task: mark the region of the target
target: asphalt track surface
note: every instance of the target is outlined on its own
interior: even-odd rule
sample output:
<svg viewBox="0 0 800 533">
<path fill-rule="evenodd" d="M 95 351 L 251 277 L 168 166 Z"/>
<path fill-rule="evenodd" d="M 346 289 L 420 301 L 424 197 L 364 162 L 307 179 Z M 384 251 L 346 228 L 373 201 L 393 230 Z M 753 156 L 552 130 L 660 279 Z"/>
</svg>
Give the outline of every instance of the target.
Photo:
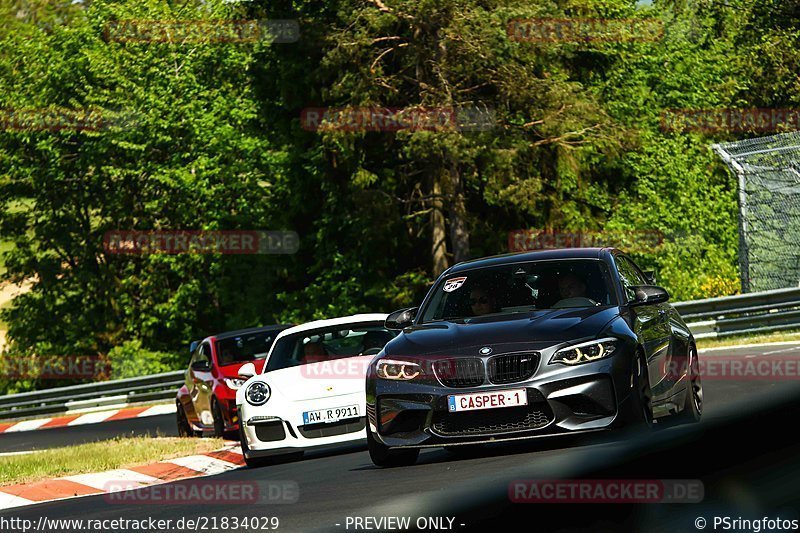
<svg viewBox="0 0 800 533">
<path fill-rule="evenodd" d="M 279 531 L 355 531 L 353 524 L 348 527 L 348 517 L 384 516 L 407 514 L 409 497 L 457 497 L 457 492 L 465 487 L 513 479 L 521 467 L 539 464 L 555 464 L 578 453 L 585 454 L 622 444 L 610 433 L 601 441 L 578 438 L 527 441 L 523 444 L 493 446 L 478 456 L 458 460 L 442 449 L 423 451 L 416 465 L 404 468 L 375 469 L 363 445 L 336 452 L 309 453 L 303 459 L 258 469 L 240 469 L 216 476 L 203 478 L 203 482 L 258 482 L 266 480 L 295 482 L 300 487 L 297 503 L 279 504 L 216 505 L 212 504 L 149 504 L 111 503 L 102 495 L 42 504 L 0 512 L 0 519 L 15 517 L 36 521 L 42 516 L 52 519 L 64 518 L 141 520 L 146 518 L 176 520 L 180 518 L 209 520 L 238 517 L 279 517 Z M 796 381 L 738 380 L 704 380 L 705 404 L 702 424 L 736 414 L 736 405 L 752 405 L 759 399 L 800 387 Z M 787 345 L 707 351 L 701 353 L 701 358 L 734 356 L 746 359 L 800 358 L 800 343 Z M 466 529 L 470 524 L 453 523 L 452 530 Z M 241 528 L 237 531 L 264 531 L 259 528 Z M 685 531 L 697 531 L 690 522 Z M 660 430 L 667 434 L 678 429 Z M 647 478 L 647 472 L 642 472 L 641 478 Z"/>
<path fill-rule="evenodd" d="M 27 451 L 61 447 L 127 436 L 177 436 L 177 428 L 174 414 L 135 418 L 92 424 L 17 432 L 9 432 L 0 434 L 0 453 Z"/>
</svg>

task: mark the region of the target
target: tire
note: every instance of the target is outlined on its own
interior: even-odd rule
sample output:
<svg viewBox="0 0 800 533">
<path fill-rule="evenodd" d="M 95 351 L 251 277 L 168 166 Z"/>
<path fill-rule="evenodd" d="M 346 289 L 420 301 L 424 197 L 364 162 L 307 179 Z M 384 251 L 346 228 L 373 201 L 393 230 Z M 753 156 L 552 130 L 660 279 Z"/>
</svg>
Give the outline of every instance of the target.
<svg viewBox="0 0 800 533">
<path fill-rule="evenodd" d="M 225 423 L 221 409 L 220 405 L 216 398 L 212 398 L 211 408 L 213 420 L 213 430 L 212 437 L 223 438 L 225 431 Z"/>
<path fill-rule="evenodd" d="M 696 423 L 700 421 L 702 415 L 703 405 L 703 390 L 699 367 L 699 363 L 697 351 L 695 346 L 691 345 L 689 349 L 688 360 L 687 374 L 689 378 L 689 388 L 686 395 L 685 404 L 683 410 L 673 416 L 673 421 L 679 424 L 687 424 Z"/>
<path fill-rule="evenodd" d="M 372 461 L 375 465 L 384 468 L 407 466 L 413 465 L 417 460 L 420 449 L 391 449 L 387 446 L 377 441 L 372 434 L 368 422 L 367 424 L 367 438 L 369 454 Z"/>
<path fill-rule="evenodd" d="M 196 434 L 189 423 L 183 407 L 179 400 L 177 403 L 176 415 L 176 419 L 178 432 L 179 437 L 187 438 L 196 436 Z"/>
<path fill-rule="evenodd" d="M 632 425 L 644 429 L 653 429 L 652 395 L 652 390 L 650 385 L 645 356 L 641 351 L 638 351 L 632 363 L 631 378 L 631 389 Z"/>
</svg>

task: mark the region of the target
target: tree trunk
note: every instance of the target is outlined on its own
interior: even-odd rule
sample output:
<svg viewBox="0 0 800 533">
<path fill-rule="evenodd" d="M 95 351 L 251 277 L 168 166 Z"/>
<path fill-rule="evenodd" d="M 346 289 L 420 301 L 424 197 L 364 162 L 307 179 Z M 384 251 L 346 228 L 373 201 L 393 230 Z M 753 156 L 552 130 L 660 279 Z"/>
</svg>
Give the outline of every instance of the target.
<svg viewBox="0 0 800 533">
<path fill-rule="evenodd" d="M 432 193 L 435 197 L 432 201 L 431 222 L 432 247 L 431 250 L 433 275 L 437 276 L 449 266 L 448 263 L 446 245 L 446 225 L 442 198 L 441 200 L 442 189 L 439 176 L 433 176 Z"/>
<path fill-rule="evenodd" d="M 448 173 L 452 198 L 449 208 L 450 228 L 450 237 L 453 255 L 453 262 L 456 263 L 468 260 L 470 255 L 469 238 L 469 231 L 467 226 L 465 201 L 464 196 L 463 185 L 458 167 L 456 163 L 451 161 L 450 168 Z"/>
</svg>

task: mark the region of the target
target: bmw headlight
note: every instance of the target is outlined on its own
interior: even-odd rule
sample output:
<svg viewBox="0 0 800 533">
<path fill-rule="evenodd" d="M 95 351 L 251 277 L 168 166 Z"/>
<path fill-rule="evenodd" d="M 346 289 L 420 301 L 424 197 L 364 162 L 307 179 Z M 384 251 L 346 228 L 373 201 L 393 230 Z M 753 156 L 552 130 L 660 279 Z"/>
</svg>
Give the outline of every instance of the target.
<svg viewBox="0 0 800 533">
<path fill-rule="evenodd" d="M 245 383 L 246 379 L 238 378 L 224 378 L 224 382 L 229 388 L 233 390 L 237 390 Z"/>
<path fill-rule="evenodd" d="M 560 363 L 568 365 L 574 365 L 592 362 L 608 357 L 613 354 L 616 349 L 617 340 L 612 338 L 607 338 L 596 340 L 560 349 L 551 358 L 550 363 Z"/>
<path fill-rule="evenodd" d="M 376 372 L 379 378 L 390 380 L 412 380 L 423 373 L 422 368 L 419 364 L 409 361 L 386 359 L 382 359 L 377 362 Z"/>
<path fill-rule="evenodd" d="M 245 399 L 252 405 L 258 406 L 265 404 L 269 399 L 271 395 L 270 387 L 266 383 L 259 381 L 255 381 L 247 387 L 245 394 Z"/>
</svg>

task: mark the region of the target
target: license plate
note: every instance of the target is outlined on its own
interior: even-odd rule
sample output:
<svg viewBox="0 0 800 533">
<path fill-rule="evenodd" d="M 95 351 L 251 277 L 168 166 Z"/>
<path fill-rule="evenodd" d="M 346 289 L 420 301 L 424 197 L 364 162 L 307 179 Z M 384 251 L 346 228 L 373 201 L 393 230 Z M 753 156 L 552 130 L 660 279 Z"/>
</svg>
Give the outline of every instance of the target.
<svg viewBox="0 0 800 533">
<path fill-rule="evenodd" d="M 526 390 L 524 389 L 511 389 L 513 390 L 496 391 L 448 396 L 448 404 L 450 412 L 456 412 L 487 409 L 493 409 L 507 407 L 523 406 L 528 404 Z"/>
<path fill-rule="evenodd" d="M 359 409 L 358 405 L 347 406 L 320 410 L 303 412 L 303 424 L 328 423 L 336 422 L 345 419 L 359 417 Z"/>
</svg>

